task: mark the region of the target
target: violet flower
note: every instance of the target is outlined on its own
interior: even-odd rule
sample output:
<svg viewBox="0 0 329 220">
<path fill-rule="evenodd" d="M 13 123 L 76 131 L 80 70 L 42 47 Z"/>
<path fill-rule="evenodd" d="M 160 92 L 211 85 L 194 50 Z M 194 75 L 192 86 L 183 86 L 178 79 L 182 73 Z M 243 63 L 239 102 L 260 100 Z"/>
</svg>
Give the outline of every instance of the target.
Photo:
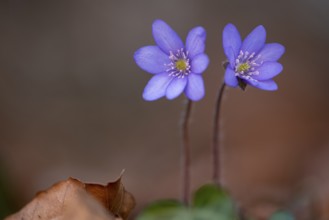
<svg viewBox="0 0 329 220">
<path fill-rule="evenodd" d="M 272 78 L 279 74 L 283 68 L 281 64 L 276 61 L 282 56 L 286 49 L 281 44 L 275 43 L 271 43 L 265 44 L 266 36 L 266 29 L 261 25 L 257 27 L 242 41 L 239 33 L 236 27 L 232 24 L 228 24 L 224 29 L 223 34 L 223 43 L 224 51 L 229 63 L 227 66 L 224 79 L 226 84 L 232 87 L 237 87 L 238 85 L 243 89 L 247 84 L 260 89 L 272 91 L 278 89 L 277 85 Z"/>
<path fill-rule="evenodd" d="M 171 27 L 162 20 L 155 20 L 153 23 L 153 36 L 157 46 L 146 46 L 141 48 L 135 52 L 134 57 L 135 61 L 139 67 L 149 73 L 154 74 L 154 76 L 150 79 L 143 92 L 143 98 L 148 101 L 153 101 L 165 96 L 168 99 L 174 99 L 184 92 L 187 97 L 193 101 L 197 101 L 203 98 L 205 93 L 203 79 L 201 75 L 207 67 L 209 62 L 208 56 L 204 53 L 206 34 L 204 28 L 200 27 L 193 28 L 188 34 L 185 46 L 181 39 Z"/>
</svg>

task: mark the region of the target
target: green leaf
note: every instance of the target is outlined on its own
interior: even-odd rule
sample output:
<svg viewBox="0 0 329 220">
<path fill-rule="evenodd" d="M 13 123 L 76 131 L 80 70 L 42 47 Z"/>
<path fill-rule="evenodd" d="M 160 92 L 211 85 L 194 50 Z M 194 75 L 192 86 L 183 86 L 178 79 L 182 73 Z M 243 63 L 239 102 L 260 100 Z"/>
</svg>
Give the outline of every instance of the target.
<svg viewBox="0 0 329 220">
<path fill-rule="evenodd" d="M 270 220 L 293 220 L 295 219 L 293 215 L 291 213 L 283 211 L 278 211 L 274 213 L 269 219 Z"/>
<path fill-rule="evenodd" d="M 236 220 L 237 218 L 233 201 L 227 192 L 218 186 L 213 184 L 209 184 L 201 187 L 194 195 L 192 207 L 188 207 L 184 206 L 181 202 L 174 200 L 164 200 L 153 203 L 144 209 L 141 214 L 137 218 L 137 220 Z"/>
<path fill-rule="evenodd" d="M 217 215 L 217 220 L 221 216 L 222 216 L 226 217 L 223 219 L 228 219 L 232 220 L 237 218 L 235 207 L 232 199 L 227 192 L 220 187 L 214 184 L 210 184 L 202 186 L 196 193 L 195 193 L 193 201 L 193 208 L 197 209 L 198 210 L 204 210 L 209 213 L 213 213 Z"/>
<path fill-rule="evenodd" d="M 188 216 L 187 209 L 181 202 L 174 200 L 162 200 L 153 203 L 146 207 L 142 212 L 137 218 L 137 220 L 174 220 L 176 219 L 187 220 L 191 219 Z"/>
<path fill-rule="evenodd" d="M 193 209 L 191 212 L 191 217 L 193 217 L 188 220 L 235 220 L 235 218 L 230 217 L 225 214 L 226 213 L 221 213 L 218 211 L 210 209 L 202 208 L 196 208 L 198 209 Z"/>
</svg>

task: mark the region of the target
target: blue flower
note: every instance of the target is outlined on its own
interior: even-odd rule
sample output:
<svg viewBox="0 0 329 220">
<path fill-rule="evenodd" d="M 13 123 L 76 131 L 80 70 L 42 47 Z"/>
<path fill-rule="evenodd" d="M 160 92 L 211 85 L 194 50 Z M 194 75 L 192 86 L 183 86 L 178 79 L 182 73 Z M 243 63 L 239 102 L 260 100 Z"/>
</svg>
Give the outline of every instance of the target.
<svg viewBox="0 0 329 220">
<path fill-rule="evenodd" d="M 229 63 L 227 66 L 224 79 L 226 84 L 232 87 L 237 87 L 238 85 L 243 88 L 247 85 L 247 84 L 263 90 L 267 90 L 272 91 L 278 89 L 277 85 L 272 78 L 279 74 L 283 68 L 281 64 L 276 61 L 282 56 L 286 49 L 281 44 L 275 43 L 271 43 L 265 44 L 266 36 L 266 29 L 261 25 L 257 27 L 242 41 L 239 33 L 236 27 L 232 24 L 228 24 L 224 29 L 223 34 L 223 43 L 224 51 Z"/>
<path fill-rule="evenodd" d="M 168 99 L 174 99 L 184 92 L 187 97 L 193 101 L 198 101 L 204 97 L 205 92 L 203 79 L 201 75 L 207 67 L 209 62 L 208 56 L 204 53 L 205 49 L 205 45 L 206 33 L 203 27 L 199 27 L 193 28 L 188 34 L 185 46 L 181 39 L 171 27 L 162 20 L 155 20 L 153 23 L 153 36 L 157 46 L 146 46 L 141 48 L 135 52 L 134 57 L 135 61 L 140 68 L 154 75 L 149 81 L 144 90 L 143 94 L 143 98 L 148 101 L 153 101 L 165 96 Z"/>
</svg>

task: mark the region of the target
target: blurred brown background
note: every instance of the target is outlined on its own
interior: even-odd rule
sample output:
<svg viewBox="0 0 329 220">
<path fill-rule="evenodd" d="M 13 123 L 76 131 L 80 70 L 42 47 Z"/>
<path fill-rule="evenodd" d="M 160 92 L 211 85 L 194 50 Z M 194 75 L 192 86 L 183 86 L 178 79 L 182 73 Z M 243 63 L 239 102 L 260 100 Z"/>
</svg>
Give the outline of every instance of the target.
<svg viewBox="0 0 329 220">
<path fill-rule="evenodd" d="M 154 44 L 151 32 L 151 25 L 154 19 L 160 18 L 168 22 L 184 39 L 189 29 L 198 25 L 204 26 L 207 31 L 207 52 L 212 61 L 204 74 L 207 96 L 195 105 L 191 135 L 193 151 L 193 190 L 210 180 L 210 142 L 212 134 L 212 119 L 216 94 L 223 77 L 221 62 L 225 59 L 221 44 L 221 31 L 228 22 L 235 23 L 244 38 L 256 25 L 263 24 L 267 30 L 267 42 L 279 42 L 286 46 L 286 52 L 280 61 L 284 66 L 284 72 L 276 78 L 280 89 L 276 92 L 267 92 L 249 88 L 245 93 L 236 88 L 227 90 L 223 106 L 222 123 L 222 142 L 223 151 L 222 180 L 237 200 L 252 213 L 264 217 L 276 207 L 286 206 L 303 192 L 321 193 L 329 191 L 326 187 L 329 152 L 329 61 L 329 2 L 325 0 L 266 1 L 222 0 L 215 1 L 207 0 L 156 1 L 148 0 L 133 1 L 41 0 L 1 0 L 0 6 L 0 166 L 11 191 L 20 207 L 31 199 L 37 191 L 47 188 L 55 182 L 72 176 L 86 182 L 106 183 L 116 178 L 122 169 L 126 169 L 124 180 L 127 189 L 135 195 L 138 202 L 137 211 L 149 202 L 160 198 L 179 197 L 180 183 L 179 157 L 180 151 L 179 121 L 184 100 L 183 96 L 173 101 L 162 100 L 146 103 L 141 96 L 144 87 L 150 76 L 134 65 L 133 54 L 139 47 Z"/>
</svg>

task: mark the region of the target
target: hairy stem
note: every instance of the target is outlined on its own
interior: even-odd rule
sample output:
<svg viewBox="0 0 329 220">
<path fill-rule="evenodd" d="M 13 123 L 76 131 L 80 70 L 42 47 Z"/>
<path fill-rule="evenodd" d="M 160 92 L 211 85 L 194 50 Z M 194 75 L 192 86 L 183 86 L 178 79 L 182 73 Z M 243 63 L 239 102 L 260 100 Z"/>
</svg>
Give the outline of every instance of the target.
<svg viewBox="0 0 329 220">
<path fill-rule="evenodd" d="M 213 158 L 213 179 L 214 183 L 219 184 L 220 184 L 220 145 L 219 141 L 220 135 L 220 111 L 222 99 L 225 89 L 225 83 L 223 82 L 220 88 L 218 93 L 217 98 L 215 109 L 213 132 L 212 154 Z"/>
<path fill-rule="evenodd" d="M 190 155 L 189 134 L 189 124 L 192 107 L 192 101 L 188 99 L 186 103 L 186 106 L 185 111 L 183 116 L 182 129 L 182 138 L 183 142 L 182 149 L 182 171 L 183 173 L 182 178 L 183 176 L 182 183 L 182 199 L 185 204 L 189 204 L 190 186 Z"/>
</svg>

